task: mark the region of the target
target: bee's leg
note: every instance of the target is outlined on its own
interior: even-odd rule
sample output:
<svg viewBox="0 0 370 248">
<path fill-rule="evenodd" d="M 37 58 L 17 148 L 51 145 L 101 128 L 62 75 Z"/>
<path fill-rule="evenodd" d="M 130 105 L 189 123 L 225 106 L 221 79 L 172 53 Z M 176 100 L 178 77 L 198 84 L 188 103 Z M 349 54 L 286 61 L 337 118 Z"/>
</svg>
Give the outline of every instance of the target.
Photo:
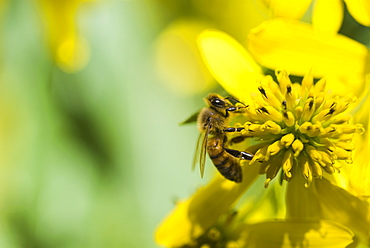
<svg viewBox="0 0 370 248">
<path fill-rule="evenodd" d="M 233 156 L 241 159 L 248 160 L 252 160 L 252 159 L 254 155 L 247 152 L 246 152 L 235 150 L 225 148 L 225 151 L 232 155 Z"/>
<path fill-rule="evenodd" d="M 226 117 L 230 116 L 229 115 L 229 111 L 230 112 L 240 113 L 241 111 L 241 109 L 248 107 L 246 106 L 232 106 L 234 107 L 230 107 L 226 109 Z"/>
<path fill-rule="evenodd" d="M 235 144 L 243 142 L 247 137 L 243 136 L 237 136 L 235 137 L 229 140 L 231 141 L 228 142 L 228 146 L 231 146 Z"/>
<path fill-rule="evenodd" d="M 233 138 L 229 141 L 227 143 L 228 145 L 232 145 L 238 143 L 239 143 L 245 140 L 245 138 L 250 137 L 248 136 L 244 136 L 240 135 L 242 136 L 237 136 Z M 224 129 L 224 132 L 240 132 L 246 128 L 243 127 L 237 127 L 239 128 L 233 127 L 229 127 Z M 226 144 L 226 139 L 224 143 Z"/>
<path fill-rule="evenodd" d="M 243 130 L 244 129 L 246 128 L 242 127 L 237 127 L 239 128 L 232 127 L 228 127 L 230 128 L 226 128 L 225 127 L 224 132 L 239 132 Z"/>
</svg>

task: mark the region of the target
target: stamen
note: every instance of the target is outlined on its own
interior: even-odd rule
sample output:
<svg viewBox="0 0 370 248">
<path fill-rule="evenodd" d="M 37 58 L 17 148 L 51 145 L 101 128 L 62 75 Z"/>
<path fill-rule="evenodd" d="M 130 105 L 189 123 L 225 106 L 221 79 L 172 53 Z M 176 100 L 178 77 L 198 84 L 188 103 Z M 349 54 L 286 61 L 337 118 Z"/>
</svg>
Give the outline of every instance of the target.
<svg viewBox="0 0 370 248">
<path fill-rule="evenodd" d="M 291 169 L 295 166 L 299 166 L 303 175 L 306 180 L 305 187 L 309 187 L 314 178 L 322 178 L 324 173 L 333 173 L 340 170 L 340 163 L 335 163 L 336 159 L 352 163 L 352 152 L 355 148 L 352 140 L 355 134 L 361 134 L 365 131 L 361 124 L 352 124 L 351 115 L 346 111 L 355 100 L 352 96 L 341 97 L 331 95 L 325 92 L 326 80 L 321 78 L 315 85 L 310 72 L 302 79 L 302 85 L 292 83 L 286 71 L 276 71 L 276 76 L 279 83 L 274 82 L 269 75 L 261 80 L 261 85 L 258 89 L 261 94 L 255 100 L 255 108 L 249 107 L 245 112 L 249 121 L 244 124 L 244 130 L 240 131 L 243 136 L 252 136 L 256 143 L 254 156 L 250 163 L 252 165 L 260 166 L 260 173 L 266 174 L 265 187 L 274 178 L 281 168 L 285 181 L 294 176 Z M 263 144 L 257 147 L 258 143 Z"/>
<path fill-rule="evenodd" d="M 289 148 L 289 146 L 293 143 L 294 139 L 295 139 L 294 134 L 290 133 L 285 135 L 280 139 L 281 144 L 285 146 L 285 148 Z"/>
<path fill-rule="evenodd" d="M 297 157 L 298 157 L 300 153 L 304 148 L 304 146 L 302 142 L 298 139 L 296 139 L 292 144 L 292 148 L 294 152 L 294 156 Z"/>
<path fill-rule="evenodd" d="M 292 176 L 291 172 L 290 172 L 293 166 L 293 154 L 291 150 L 289 150 L 285 152 L 282 165 L 282 168 L 285 173 L 285 175 L 289 178 L 293 177 Z"/>
<path fill-rule="evenodd" d="M 267 99 L 268 99 L 268 98 L 265 91 L 263 87 L 259 86 L 261 87 L 258 87 L 258 89 L 263 96 Z"/>
</svg>

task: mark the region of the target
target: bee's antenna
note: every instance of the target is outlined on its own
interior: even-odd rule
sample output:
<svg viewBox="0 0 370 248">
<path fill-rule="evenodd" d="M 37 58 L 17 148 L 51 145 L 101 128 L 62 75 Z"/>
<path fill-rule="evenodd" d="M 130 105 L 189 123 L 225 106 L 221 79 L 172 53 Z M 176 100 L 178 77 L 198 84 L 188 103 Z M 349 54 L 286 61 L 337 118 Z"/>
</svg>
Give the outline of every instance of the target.
<svg viewBox="0 0 370 248">
<path fill-rule="evenodd" d="M 244 103 L 238 100 L 233 97 L 229 96 L 229 97 L 224 98 L 228 100 L 234 105 L 237 103 L 239 103 L 245 106 L 246 106 Z"/>
</svg>

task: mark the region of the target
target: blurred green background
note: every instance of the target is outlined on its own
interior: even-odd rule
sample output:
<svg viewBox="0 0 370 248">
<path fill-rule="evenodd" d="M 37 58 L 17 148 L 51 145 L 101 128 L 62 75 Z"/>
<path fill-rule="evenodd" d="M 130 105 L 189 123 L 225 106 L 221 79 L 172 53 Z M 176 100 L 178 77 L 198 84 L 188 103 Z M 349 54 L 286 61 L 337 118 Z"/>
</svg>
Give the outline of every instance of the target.
<svg viewBox="0 0 370 248">
<path fill-rule="evenodd" d="M 0 247 L 10 248 L 27 247 L 134 247 L 157 247 L 153 238 L 154 229 L 169 212 L 177 199 L 187 197 L 204 181 L 199 178 L 199 172 L 190 170 L 198 132 L 195 125 L 179 126 L 180 123 L 203 106 L 202 97 L 216 85 L 204 67 L 195 46 L 195 36 L 206 27 L 216 27 L 228 13 L 220 6 L 208 7 L 209 1 L 111 1 L 92 1 L 2 0 L 1 4 L 0 117 Z M 85 63 L 75 65 L 72 58 L 67 67 L 58 60 L 61 51 L 57 44 L 71 27 L 71 34 L 84 38 L 86 54 Z M 68 11 L 62 3 L 70 2 L 79 5 L 75 15 L 64 16 Z M 221 18 L 216 20 L 217 12 L 222 13 Z M 242 18 L 242 12 L 234 18 Z"/>
<path fill-rule="evenodd" d="M 1 0 L 0 83 L 0 247 L 11 248 L 29 247 L 38 248 L 125 247 L 129 248 L 157 247 L 154 241 L 154 230 L 173 207 L 176 200 L 187 197 L 202 183 L 207 182 L 214 170 L 208 165 L 206 179 L 200 179 L 198 170 L 192 172 L 191 168 L 198 132 L 195 125 L 178 125 L 203 106 L 202 98 L 209 92 L 222 92 L 205 68 L 196 45 L 196 36 L 205 28 L 216 28 L 227 32 L 244 44 L 249 30 L 268 17 L 255 0 L 235 0 L 226 2 L 219 0 L 103 0 L 99 1 L 69 0 Z"/>
<path fill-rule="evenodd" d="M 156 247 L 153 238 L 154 229 L 170 210 L 176 197 L 186 197 L 194 188 L 189 181 L 199 179 L 190 169 L 197 132 L 195 126 L 179 127 L 178 123 L 194 112 L 202 103 L 201 99 L 192 102 L 193 97 L 176 94 L 159 81 L 153 65 L 153 43 L 164 21 L 157 20 L 152 8 L 146 2 L 126 1 L 110 1 L 92 2 L 80 7 L 76 19 L 76 25 L 89 44 L 90 58 L 85 67 L 72 73 L 63 71 L 55 64 L 46 39 L 47 35 L 40 12 L 40 2 L 19 0 L 5 2 L 2 9 L 0 95 L 0 247 Z"/>
</svg>

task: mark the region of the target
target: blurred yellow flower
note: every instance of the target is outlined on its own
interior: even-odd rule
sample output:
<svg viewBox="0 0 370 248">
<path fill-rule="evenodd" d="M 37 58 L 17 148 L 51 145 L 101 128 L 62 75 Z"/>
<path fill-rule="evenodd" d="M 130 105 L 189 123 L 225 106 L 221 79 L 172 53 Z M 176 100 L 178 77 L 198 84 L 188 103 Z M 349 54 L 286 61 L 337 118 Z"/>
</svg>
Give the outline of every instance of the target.
<svg viewBox="0 0 370 248">
<path fill-rule="evenodd" d="M 55 64 L 61 69 L 66 72 L 71 73 L 78 71 L 85 67 L 89 59 L 90 55 L 89 45 L 85 39 L 79 34 L 77 24 L 77 12 L 80 5 L 91 0 L 70 0 L 64 1 L 42 0 L 36 0 L 36 2 L 39 7 L 41 17 L 45 26 L 45 38 L 50 48 Z"/>
<path fill-rule="evenodd" d="M 233 34 L 236 39 L 244 40 L 248 34 L 250 29 L 256 26 L 266 20 L 266 16 L 261 12 L 255 11 L 256 2 L 252 1 L 233 1 L 207 0 L 203 1 L 193 0 L 186 4 L 189 9 L 185 12 L 193 11 L 195 13 L 189 17 L 188 13 L 184 17 L 175 19 L 161 31 L 156 40 L 154 50 L 154 59 L 156 70 L 161 81 L 177 94 L 182 95 L 191 95 L 209 91 L 217 85 L 214 79 L 207 69 L 202 59 L 197 45 L 196 38 L 203 30 L 211 28 L 219 28 Z M 180 2 L 174 1 L 171 6 L 181 12 L 182 5 Z M 262 3 L 258 3 L 259 7 L 263 8 Z"/>
<path fill-rule="evenodd" d="M 196 38 L 204 29 L 209 27 L 211 25 L 195 19 L 184 19 L 175 21 L 163 31 L 161 33 L 157 38 L 155 45 L 155 55 L 154 53 L 155 64 L 158 75 L 163 83 L 164 83 L 177 94 L 185 95 L 189 95 L 210 90 L 216 83 L 205 66 L 200 55 L 196 42 Z"/>
</svg>

